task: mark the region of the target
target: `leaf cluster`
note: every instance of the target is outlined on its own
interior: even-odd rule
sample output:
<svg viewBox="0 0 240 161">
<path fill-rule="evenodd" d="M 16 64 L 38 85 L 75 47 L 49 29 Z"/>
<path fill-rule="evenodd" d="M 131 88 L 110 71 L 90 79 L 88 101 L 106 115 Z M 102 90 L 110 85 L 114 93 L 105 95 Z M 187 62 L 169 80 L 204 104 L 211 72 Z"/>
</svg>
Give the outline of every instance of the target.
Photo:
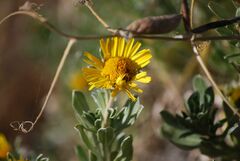
<svg viewBox="0 0 240 161">
<path fill-rule="evenodd" d="M 234 16 L 229 12 L 223 12 L 224 10 L 224 6 L 222 6 L 218 3 L 214 1 L 210 1 L 208 5 L 208 6 L 212 13 L 216 16 L 221 20 L 228 19 Z M 240 33 L 239 23 L 236 23 L 225 26 L 226 27 L 217 28 L 216 31 L 219 35 L 224 36 L 235 35 L 239 35 Z M 228 55 L 224 58 L 239 72 L 240 72 L 240 60 L 239 62 L 240 53 L 236 53 Z M 239 1 L 235 0 L 232 0 L 232 6 L 234 6 L 233 10 L 235 13 L 234 17 L 239 17 L 240 15 L 240 5 Z M 230 40 L 232 41 L 228 41 L 232 48 L 236 50 L 238 50 L 240 46 L 240 45 L 239 41 L 235 40 Z"/>
<path fill-rule="evenodd" d="M 119 107 L 111 108 L 107 108 L 108 120 L 108 127 L 103 126 L 104 118 L 104 112 L 108 103 L 109 99 L 109 93 L 105 90 L 97 90 L 91 93 L 92 99 L 95 103 L 93 108 L 90 107 L 83 93 L 79 91 L 73 91 L 73 106 L 78 119 L 78 124 L 76 128 L 80 134 L 82 141 L 84 145 L 80 146 L 81 145 L 77 146 L 76 151 L 80 160 L 97 161 L 130 161 L 132 158 L 133 150 L 132 143 L 133 139 L 131 135 L 127 135 L 122 131 L 134 123 L 139 115 L 143 107 L 140 103 L 138 98 L 136 102 L 128 100 L 123 107 Z"/>
<path fill-rule="evenodd" d="M 188 99 L 185 106 L 186 110 L 181 112 L 181 114 L 174 115 L 169 112 L 164 110 L 160 113 L 164 121 L 164 123 L 161 129 L 163 135 L 170 140 L 170 141 L 181 149 L 190 150 L 197 148 L 204 154 L 214 158 L 220 158 L 220 160 L 224 160 L 228 161 L 233 160 L 240 160 L 240 152 L 239 154 L 240 146 L 240 127 L 238 126 L 239 118 L 233 114 L 226 104 L 223 104 L 225 117 L 220 119 L 217 114 L 223 112 L 218 108 L 214 107 L 214 93 L 212 87 L 208 87 L 204 81 L 200 76 L 196 76 L 193 81 L 194 91 Z"/>
</svg>

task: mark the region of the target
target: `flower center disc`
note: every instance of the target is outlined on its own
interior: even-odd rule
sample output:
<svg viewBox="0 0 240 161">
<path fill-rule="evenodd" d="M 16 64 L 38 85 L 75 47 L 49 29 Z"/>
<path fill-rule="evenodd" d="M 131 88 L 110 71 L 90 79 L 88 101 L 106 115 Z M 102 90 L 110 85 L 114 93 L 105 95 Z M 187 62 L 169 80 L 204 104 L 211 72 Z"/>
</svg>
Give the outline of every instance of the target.
<svg viewBox="0 0 240 161">
<path fill-rule="evenodd" d="M 127 81 L 131 81 L 133 77 L 137 74 L 139 68 L 137 64 L 131 60 L 127 58 L 116 57 L 112 58 L 111 58 L 106 61 L 104 67 L 102 71 L 102 75 L 109 78 L 110 80 L 115 82 L 119 77 L 123 77 L 123 81 L 124 79 L 127 83 Z"/>
</svg>

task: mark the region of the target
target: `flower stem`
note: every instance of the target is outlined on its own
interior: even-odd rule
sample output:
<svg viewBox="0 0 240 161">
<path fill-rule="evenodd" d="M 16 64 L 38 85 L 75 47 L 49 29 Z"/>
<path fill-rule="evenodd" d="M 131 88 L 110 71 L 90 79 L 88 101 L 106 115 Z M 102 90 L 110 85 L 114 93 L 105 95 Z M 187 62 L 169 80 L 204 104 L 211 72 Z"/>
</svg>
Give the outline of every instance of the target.
<svg viewBox="0 0 240 161">
<path fill-rule="evenodd" d="M 106 106 L 106 107 L 103 112 L 103 118 L 102 127 L 104 127 L 104 128 L 108 126 L 109 126 L 108 111 L 108 109 L 112 108 L 113 103 L 113 99 L 114 100 L 112 96 L 110 94 L 110 97 Z"/>
</svg>

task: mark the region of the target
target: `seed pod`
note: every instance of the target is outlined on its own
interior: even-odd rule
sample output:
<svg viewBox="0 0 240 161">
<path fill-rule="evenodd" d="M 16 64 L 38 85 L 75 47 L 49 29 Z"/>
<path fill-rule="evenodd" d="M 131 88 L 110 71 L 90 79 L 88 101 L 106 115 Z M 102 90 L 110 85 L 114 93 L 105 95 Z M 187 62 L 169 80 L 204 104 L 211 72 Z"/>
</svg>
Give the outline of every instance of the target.
<svg viewBox="0 0 240 161">
<path fill-rule="evenodd" d="M 177 14 L 172 14 L 174 15 L 170 15 L 156 16 L 146 17 L 142 19 L 139 19 L 134 21 L 129 25 L 128 25 L 126 29 L 134 33 L 141 34 L 161 34 L 168 33 L 172 31 L 177 28 L 181 20 L 182 16 L 183 15 Z"/>
</svg>

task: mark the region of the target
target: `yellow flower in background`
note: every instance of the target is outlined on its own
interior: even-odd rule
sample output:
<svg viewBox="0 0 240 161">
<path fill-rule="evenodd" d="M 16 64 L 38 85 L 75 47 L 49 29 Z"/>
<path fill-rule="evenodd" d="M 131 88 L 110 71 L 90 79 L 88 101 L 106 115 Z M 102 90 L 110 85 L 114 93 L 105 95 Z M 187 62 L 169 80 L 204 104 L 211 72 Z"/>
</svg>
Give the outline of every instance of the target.
<svg viewBox="0 0 240 161">
<path fill-rule="evenodd" d="M 142 44 L 138 42 L 134 43 L 134 38 L 127 41 L 124 38 L 116 37 L 110 39 L 110 38 L 105 41 L 102 39 L 100 40 L 100 44 L 103 55 L 103 59 L 101 60 L 86 51 L 85 55 L 88 59 L 84 61 L 89 64 L 91 67 L 83 68 L 83 72 L 86 79 L 90 87 L 89 90 L 96 88 L 104 88 L 112 90 L 112 96 L 116 96 L 118 92 L 122 91 L 126 92 L 131 99 L 133 100 L 137 99 L 133 96 L 132 91 L 142 93 L 142 91 L 135 82 L 148 83 L 151 81 L 151 77 L 147 76 L 147 72 L 143 71 L 142 72 L 142 68 L 149 64 L 152 56 L 149 49 L 138 50 Z"/>
<path fill-rule="evenodd" d="M 6 138 L 3 134 L 0 133 L 0 158 L 6 158 L 7 157 L 7 153 L 11 150 L 11 147 Z"/>
<path fill-rule="evenodd" d="M 70 81 L 70 88 L 76 90 L 84 91 L 87 90 L 88 86 L 88 84 L 85 78 L 84 79 L 84 75 L 80 72 L 76 72 L 78 73 L 75 73 L 71 76 Z"/>
<path fill-rule="evenodd" d="M 235 104 L 237 108 L 240 108 L 240 87 L 235 88 L 231 89 L 231 90 L 228 95 L 231 101 Z"/>
</svg>

